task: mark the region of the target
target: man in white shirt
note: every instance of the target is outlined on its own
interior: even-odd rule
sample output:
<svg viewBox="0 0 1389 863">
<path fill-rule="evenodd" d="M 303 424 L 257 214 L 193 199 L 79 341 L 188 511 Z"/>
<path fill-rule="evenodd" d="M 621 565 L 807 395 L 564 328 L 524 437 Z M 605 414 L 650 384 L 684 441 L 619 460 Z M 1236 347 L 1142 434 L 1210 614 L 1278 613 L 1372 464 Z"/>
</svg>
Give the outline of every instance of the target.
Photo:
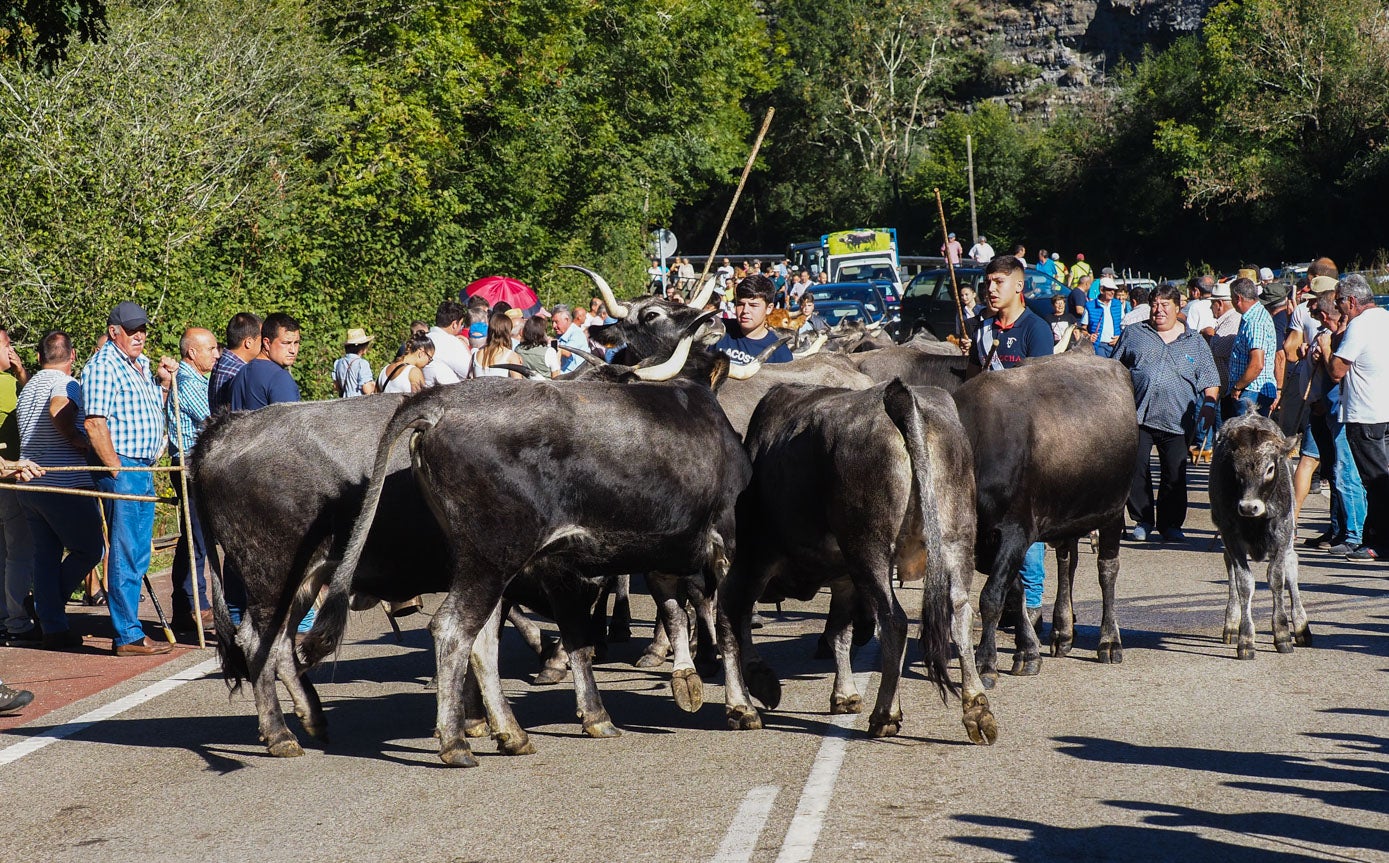
<svg viewBox="0 0 1389 863">
<path fill-rule="evenodd" d="M 1336 305 L 1348 322 L 1344 338 L 1332 357 L 1329 370 L 1331 379 L 1341 383 L 1340 419 L 1344 425 L 1350 449 L 1366 491 L 1367 508 L 1362 535 L 1364 545 L 1345 556 L 1353 560 L 1376 560 L 1389 550 L 1389 446 L 1386 442 L 1386 433 L 1389 429 L 1389 310 L 1378 307 L 1368 283 L 1359 274 L 1351 274 L 1336 287 Z M 1319 337 L 1323 350 L 1330 355 L 1330 335 Z"/>
<path fill-rule="evenodd" d="M 1212 311 L 1211 294 L 1215 286 L 1214 278 L 1208 274 L 1191 278 L 1188 283 L 1189 301 L 1183 309 L 1181 317 L 1187 328 L 1193 331 L 1209 337 L 1214 328 L 1216 318 Z"/>
<path fill-rule="evenodd" d="M 566 304 L 557 304 L 552 311 L 552 318 L 555 329 L 559 336 L 558 347 L 562 373 L 567 373 L 575 370 L 585 362 L 580 356 L 565 349 L 571 347 L 586 351 L 589 349 L 589 341 L 582 328 L 572 323 L 572 312 Z"/>
<path fill-rule="evenodd" d="M 459 335 L 464 329 L 468 315 L 466 307 L 456 301 L 446 300 L 438 306 L 435 325 L 427 333 L 434 346 L 435 351 L 433 359 L 424 367 L 423 373 L 426 386 L 457 383 L 467 378 L 472 364 L 472 352 L 468 345 Z"/>
<path fill-rule="evenodd" d="M 981 265 L 989 263 L 995 255 L 994 249 L 987 242 L 985 236 L 979 236 L 976 242 L 970 249 L 967 256 L 973 261 Z"/>
</svg>

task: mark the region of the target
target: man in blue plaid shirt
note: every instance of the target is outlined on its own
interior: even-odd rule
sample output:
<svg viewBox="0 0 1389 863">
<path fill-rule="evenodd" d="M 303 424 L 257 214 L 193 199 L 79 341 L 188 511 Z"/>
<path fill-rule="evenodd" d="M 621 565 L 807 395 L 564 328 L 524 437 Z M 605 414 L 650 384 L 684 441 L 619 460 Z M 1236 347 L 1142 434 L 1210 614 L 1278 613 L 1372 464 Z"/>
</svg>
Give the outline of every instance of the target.
<svg viewBox="0 0 1389 863">
<path fill-rule="evenodd" d="M 171 460 L 174 465 L 186 464 L 183 453 L 192 451 L 203 425 L 209 417 L 209 376 L 219 358 L 220 350 L 215 335 L 207 329 L 189 327 L 180 340 L 181 360 L 175 378 L 178 414 L 176 419 L 174 398 L 168 399 L 167 408 Z M 189 564 L 189 543 L 192 539 L 193 565 L 198 583 L 199 612 L 204 632 L 213 628 L 211 605 L 205 578 L 205 549 L 198 512 L 190 502 L 188 509 L 191 530 L 184 530 L 182 523 L 171 572 L 174 589 L 171 605 L 171 626 L 177 632 L 195 631 L 192 573 Z M 176 475 L 172 484 L 175 497 L 181 497 L 181 484 Z"/>
<path fill-rule="evenodd" d="M 208 401 L 210 412 L 217 412 L 223 405 L 229 405 L 231 384 L 242 367 L 260 354 L 262 318 L 250 312 L 239 312 L 231 318 L 226 329 L 226 344 L 213 369 L 208 386 Z"/>
<path fill-rule="evenodd" d="M 151 467 L 166 447 L 164 404 L 177 364 L 171 357 L 162 357 L 154 376 L 144 352 L 148 321 L 146 313 L 138 304 L 126 301 L 115 307 L 108 317 L 108 341 L 87 364 L 81 376 L 86 403 L 85 428 L 94 454 L 115 473 L 97 476 L 101 491 L 129 495 L 154 496 L 153 473 L 118 471 L 123 467 Z M 114 652 L 119 656 L 166 654 L 172 646 L 146 638 L 137 612 L 143 584 L 150 560 L 155 504 L 147 501 L 107 500 L 107 511 L 110 536 L 108 572 L 108 605 L 115 633 Z"/>
<path fill-rule="evenodd" d="M 1278 387 L 1274 374 L 1273 358 L 1278 349 L 1274 322 L 1259 300 L 1258 287 L 1249 278 L 1238 278 L 1231 285 L 1232 301 L 1242 317 L 1229 360 L 1227 401 L 1221 412 L 1226 418 L 1236 416 L 1240 412 L 1238 402 L 1246 398 L 1254 399 L 1259 414 L 1267 418 L 1278 399 Z"/>
</svg>

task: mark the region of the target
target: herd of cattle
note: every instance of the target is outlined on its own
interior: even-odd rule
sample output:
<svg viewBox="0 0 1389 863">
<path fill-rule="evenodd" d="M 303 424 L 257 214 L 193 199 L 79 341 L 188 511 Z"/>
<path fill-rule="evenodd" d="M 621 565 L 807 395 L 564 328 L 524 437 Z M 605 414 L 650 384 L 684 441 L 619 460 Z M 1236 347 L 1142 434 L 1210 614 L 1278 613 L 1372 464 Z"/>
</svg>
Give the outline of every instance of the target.
<svg viewBox="0 0 1389 863">
<path fill-rule="evenodd" d="M 437 735 L 445 764 L 475 766 L 467 738 L 491 735 L 506 754 L 534 751 L 502 692 L 498 668 L 499 627 L 520 606 L 556 621 L 586 734 L 616 736 L 591 672 L 602 642 L 607 589 L 629 573 L 643 573 L 659 613 L 657 660 L 672 650 L 672 693 L 685 711 L 702 706 L 702 681 L 722 658 L 729 728 L 761 728 L 759 708 L 776 709 L 781 685 L 750 637 L 754 603 L 832 592 L 825 634 L 837 664 L 830 710 L 860 712 L 849 663 L 852 642 L 878 633 L 883 675 L 868 729 L 875 737 L 897 734 L 903 721 L 898 694 L 909 625 L 892 583 L 922 580 L 921 635 L 927 675 L 943 694 L 958 692 L 969 739 L 992 744 L 998 728 L 984 692 L 998 680 L 996 631 L 1030 543 L 1056 545 L 1059 574 L 1050 651 L 1067 656 L 1075 636 L 1072 597 L 1078 539 L 1096 532 L 1103 613 L 1098 659 L 1123 661 L 1114 603 L 1123 513 L 1138 441 L 1131 378 L 1120 364 L 1076 351 L 966 380 L 959 353 L 860 341 L 857 353 L 828 350 L 734 376 L 726 359 L 703 348 L 723 332 L 713 313 L 651 297 L 619 304 L 602 278 L 586 269 L 619 321 L 592 331 L 598 342 L 625 346 L 610 365 L 595 361 L 560 380 L 483 379 L 417 393 L 287 405 L 213 417 L 192 456 L 191 475 L 211 554 L 215 619 L 219 653 L 230 686 L 252 685 L 262 739 L 274 756 L 302 754 L 277 697 L 276 680 L 284 684 L 307 734 L 325 737 L 326 717 L 306 672 L 340 646 L 349 611 L 431 592 L 445 595 L 430 625 L 437 659 Z M 1271 558 L 1292 592 L 1297 643 L 1311 639 L 1297 594 L 1285 444 L 1249 417 L 1228 425 L 1212 469 L 1213 510 L 1226 539 L 1232 586 L 1225 636 L 1252 657 L 1247 555 Z M 1012 674 L 1039 674 L 1042 654 L 1033 622 L 1018 605 Z M 243 621 L 233 628 L 224 585 L 228 577 L 245 586 Z M 988 574 L 979 599 L 983 635 L 974 646 L 971 581 L 975 570 Z M 1273 621 L 1279 649 L 1291 649 L 1280 593 Z M 317 621 L 296 646 L 296 624 L 318 599 Z M 959 658 L 960 686 L 948 676 L 952 648 Z"/>
</svg>

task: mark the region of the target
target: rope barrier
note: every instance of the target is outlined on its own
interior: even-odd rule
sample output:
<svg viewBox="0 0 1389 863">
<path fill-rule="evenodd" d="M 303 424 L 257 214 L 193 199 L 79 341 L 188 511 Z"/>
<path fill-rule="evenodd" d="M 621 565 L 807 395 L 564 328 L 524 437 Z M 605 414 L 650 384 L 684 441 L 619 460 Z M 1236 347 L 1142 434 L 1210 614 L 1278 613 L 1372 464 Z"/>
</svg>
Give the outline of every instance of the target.
<svg viewBox="0 0 1389 863">
<path fill-rule="evenodd" d="M 134 495 L 50 486 L 36 486 L 31 483 L 18 483 L 11 481 L 0 482 L 0 486 L 7 490 L 30 492 L 65 494 L 76 496 L 116 500 L 123 500 L 169 504 L 177 504 L 179 499 L 172 497 Z"/>
<path fill-rule="evenodd" d="M 104 465 L 98 466 L 71 466 L 39 467 L 45 472 L 81 472 L 81 471 L 114 473 L 119 472 L 162 472 L 171 473 L 183 471 L 183 467 L 179 465 L 145 467 L 129 467 L 111 468 Z"/>
</svg>

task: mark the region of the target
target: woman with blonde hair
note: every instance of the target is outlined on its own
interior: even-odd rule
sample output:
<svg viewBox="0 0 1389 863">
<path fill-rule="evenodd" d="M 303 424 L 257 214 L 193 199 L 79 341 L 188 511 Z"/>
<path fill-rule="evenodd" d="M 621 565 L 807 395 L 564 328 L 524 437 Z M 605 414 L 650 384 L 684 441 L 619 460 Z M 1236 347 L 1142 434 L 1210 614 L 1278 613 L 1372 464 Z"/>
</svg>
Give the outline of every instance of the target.
<svg viewBox="0 0 1389 863">
<path fill-rule="evenodd" d="M 485 345 L 475 354 L 470 376 L 475 378 L 486 377 L 509 377 L 522 378 L 522 374 L 502 368 L 496 368 L 499 364 L 524 365 L 523 359 L 512 348 L 512 320 L 505 314 L 494 313 L 490 316 L 488 335 Z"/>
</svg>

